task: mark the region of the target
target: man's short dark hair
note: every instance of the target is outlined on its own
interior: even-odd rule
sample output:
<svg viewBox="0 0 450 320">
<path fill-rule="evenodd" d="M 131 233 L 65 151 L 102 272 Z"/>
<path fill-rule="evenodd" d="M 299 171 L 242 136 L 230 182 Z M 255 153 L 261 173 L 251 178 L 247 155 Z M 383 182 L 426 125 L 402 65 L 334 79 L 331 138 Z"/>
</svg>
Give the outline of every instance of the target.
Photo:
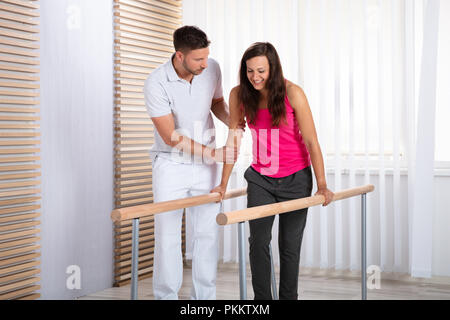
<svg viewBox="0 0 450 320">
<path fill-rule="evenodd" d="M 199 49 L 205 48 L 209 46 L 210 42 L 208 39 L 206 34 L 196 26 L 184 26 L 177 29 L 173 34 L 173 44 L 176 51 L 180 51 L 184 52 Z"/>
</svg>

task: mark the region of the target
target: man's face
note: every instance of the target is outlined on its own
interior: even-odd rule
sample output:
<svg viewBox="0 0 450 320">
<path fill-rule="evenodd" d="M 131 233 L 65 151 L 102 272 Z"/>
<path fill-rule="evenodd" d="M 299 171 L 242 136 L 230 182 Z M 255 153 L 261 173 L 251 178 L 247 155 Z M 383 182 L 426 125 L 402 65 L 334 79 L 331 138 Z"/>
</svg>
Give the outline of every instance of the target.
<svg viewBox="0 0 450 320">
<path fill-rule="evenodd" d="M 185 54 L 181 54 L 182 65 L 184 69 L 194 75 L 198 75 L 202 73 L 203 70 L 207 68 L 208 64 L 209 49 L 208 47 L 204 48 L 192 50 Z"/>
</svg>

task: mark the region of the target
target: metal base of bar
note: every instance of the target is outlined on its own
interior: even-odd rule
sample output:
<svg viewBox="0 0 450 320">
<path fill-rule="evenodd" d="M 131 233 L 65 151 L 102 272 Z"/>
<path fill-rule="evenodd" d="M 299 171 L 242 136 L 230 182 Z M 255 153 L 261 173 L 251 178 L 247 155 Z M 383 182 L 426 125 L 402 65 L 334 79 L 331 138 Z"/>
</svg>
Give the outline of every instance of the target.
<svg viewBox="0 0 450 320">
<path fill-rule="evenodd" d="M 366 194 L 362 194 L 361 197 L 361 284 L 362 296 L 362 300 L 367 300 L 367 274 L 366 276 L 367 270 L 367 263 L 366 240 Z"/>
<path fill-rule="evenodd" d="M 240 299 L 243 300 L 247 300 L 247 296 L 246 275 L 246 265 L 245 242 L 245 226 L 244 222 L 240 222 L 238 225 L 238 235 L 239 257 L 239 279 L 240 295 Z"/>
<path fill-rule="evenodd" d="M 138 273 L 139 239 L 139 219 L 133 219 L 132 226 L 132 255 L 131 278 L 131 300 L 138 300 Z"/>
</svg>

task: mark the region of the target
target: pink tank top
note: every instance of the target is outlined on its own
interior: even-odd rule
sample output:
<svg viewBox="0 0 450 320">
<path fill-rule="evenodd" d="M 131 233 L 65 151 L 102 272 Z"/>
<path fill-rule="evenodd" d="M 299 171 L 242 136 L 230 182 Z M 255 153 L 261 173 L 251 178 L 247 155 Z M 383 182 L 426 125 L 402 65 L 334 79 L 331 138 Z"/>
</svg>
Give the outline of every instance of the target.
<svg viewBox="0 0 450 320">
<path fill-rule="evenodd" d="M 252 134 L 253 150 L 253 161 L 251 166 L 257 171 L 263 175 L 276 178 L 284 177 L 290 175 L 311 165 L 310 155 L 305 145 L 296 120 L 294 111 L 286 95 L 285 99 L 286 113 L 286 119 L 280 121 L 280 127 L 272 127 L 272 119 L 268 109 L 258 109 L 254 125 L 247 122 Z"/>
</svg>

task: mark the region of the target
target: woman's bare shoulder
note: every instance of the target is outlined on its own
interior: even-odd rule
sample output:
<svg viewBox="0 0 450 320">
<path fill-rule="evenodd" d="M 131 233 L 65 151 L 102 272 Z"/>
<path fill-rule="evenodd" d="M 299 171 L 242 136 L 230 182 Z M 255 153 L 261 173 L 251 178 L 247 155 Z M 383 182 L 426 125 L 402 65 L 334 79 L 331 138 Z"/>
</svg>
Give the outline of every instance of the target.
<svg viewBox="0 0 450 320">
<path fill-rule="evenodd" d="M 298 85 L 288 80 L 287 81 L 286 86 L 286 90 L 288 97 L 290 101 L 303 101 L 305 98 L 306 100 L 305 94 L 302 88 Z"/>
</svg>

